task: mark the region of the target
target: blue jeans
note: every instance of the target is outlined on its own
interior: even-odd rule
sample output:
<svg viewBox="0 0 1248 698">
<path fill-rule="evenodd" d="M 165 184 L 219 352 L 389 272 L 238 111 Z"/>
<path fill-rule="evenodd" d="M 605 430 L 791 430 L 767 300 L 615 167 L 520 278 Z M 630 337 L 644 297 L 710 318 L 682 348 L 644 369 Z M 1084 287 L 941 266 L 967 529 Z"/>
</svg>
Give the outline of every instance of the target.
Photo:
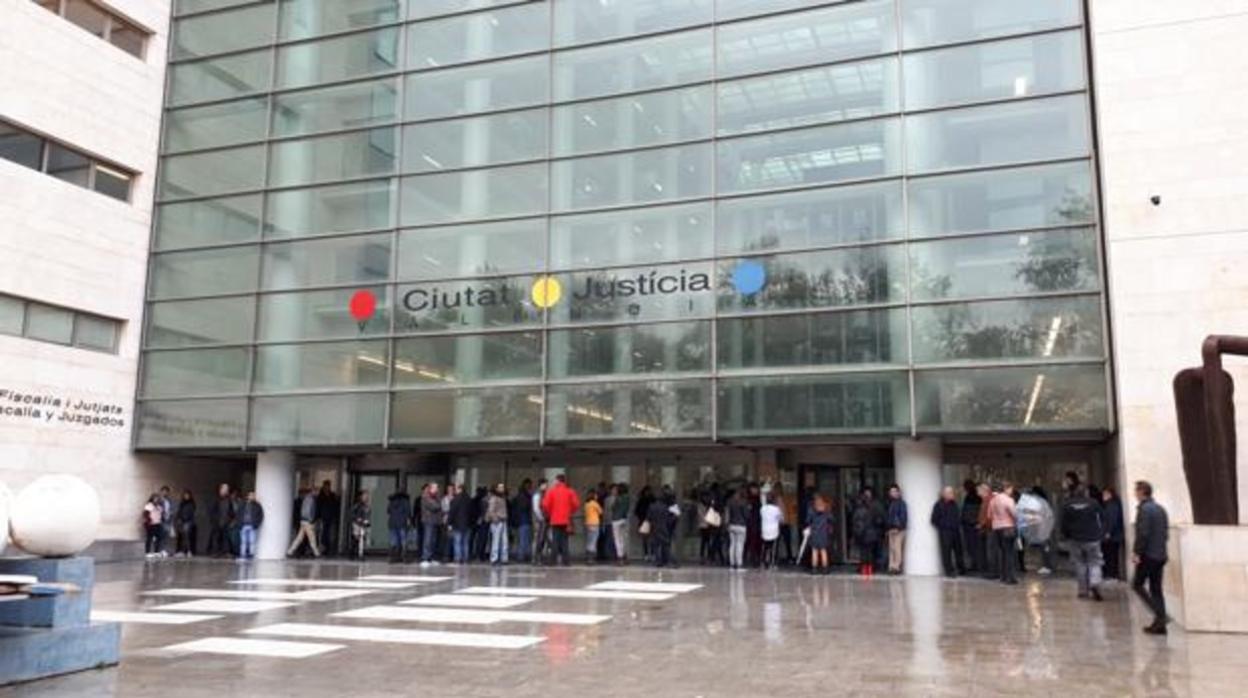
<svg viewBox="0 0 1248 698">
<path fill-rule="evenodd" d="M 515 557 L 518 561 L 524 562 L 531 560 L 532 546 L 532 527 L 528 524 L 523 524 L 518 527 L 518 539 Z"/>
<path fill-rule="evenodd" d="M 240 556 L 244 558 L 253 558 L 255 554 L 257 531 L 255 527 L 251 525 L 243 525 L 240 530 Z"/>
<path fill-rule="evenodd" d="M 428 562 L 433 561 L 435 553 L 435 545 L 437 537 L 437 526 L 432 524 L 424 524 L 422 532 L 422 561 Z"/>
<path fill-rule="evenodd" d="M 453 553 L 453 558 L 456 563 L 466 563 L 468 559 L 468 531 L 456 530 L 452 529 L 451 534 Z"/>
<path fill-rule="evenodd" d="M 507 528 L 506 522 L 494 522 L 489 524 L 490 532 L 490 563 L 508 563 Z"/>
<path fill-rule="evenodd" d="M 391 527 L 389 530 L 389 542 L 391 548 L 397 548 L 401 550 L 405 548 L 407 536 L 406 535 L 407 531 L 405 527 Z"/>
</svg>

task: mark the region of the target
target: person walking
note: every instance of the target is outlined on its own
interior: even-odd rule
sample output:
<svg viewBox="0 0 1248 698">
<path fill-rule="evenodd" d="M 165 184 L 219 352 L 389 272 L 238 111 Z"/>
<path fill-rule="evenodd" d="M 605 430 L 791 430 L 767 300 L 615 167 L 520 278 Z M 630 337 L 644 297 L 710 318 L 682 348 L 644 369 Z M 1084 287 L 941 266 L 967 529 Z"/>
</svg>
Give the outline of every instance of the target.
<svg viewBox="0 0 1248 698">
<path fill-rule="evenodd" d="M 994 493 L 988 505 L 988 510 L 991 528 L 992 547 L 996 550 L 1000 582 L 1010 585 L 1017 584 L 1015 569 L 1018 558 L 1016 551 L 1017 541 L 1017 518 L 1013 484 L 1006 482 L 999 492 Z"/>
<path fill-rule="evenodd" d="M 437 483 L 428 483 L 424 488 L 420 501 L 421 547 L 421 566 L 426 567 L 439 564 L 436 558 L 436 545 L 442 520 L 442 507 Z"/>
<path fill-rule="evenodd" d="M 184 490 L 175 514 L 175 519 L 177 531 L 177 555 L 185 557 L 193 557 L 197 547 L 197 533 L 196 522 L 197 506 L 191 490 Z"/>
<path fill-rule="evenodd" d="M 254 559 L 258 530 L 264 522 L 264 509 L 257 499 L 254 491 L 249 491 L 245 500 L 241 506 L 238 517 L 240 532 L 240 545 L 239 560 L 245 560 Z"/>
<path fill-rule="evenodd" d="M 1123 576 L 1121 570 L 1122 548 L 1125 537 L 1125 528 L 1122 502 L 1114 488 L 1106 487 L 1101 494 L 1105 527 L 1104 539 L 1102 543 L 1102 554 L 1104 562 L 1104 576 L 1109 579 L 1122 580 Z"/>
<path fill-rule="evenodd" d="M 553 486 L 548 489 L 541 502 L 541 508 L 550 525 L 554 547 L 555 564 L 570 565 L 568 542 L 573 516 L 581 505 L 580 499 L 574 490 L 566 484 L 566 475 L 559 473 Z"/>
<path fill-rule="evenodd" d="M 979 546 L 978 518 L 982 500 L 977 490 L 977 486 L 974 480 L 966 479 L 963 484 L 963 498 L 961 506 L 961 534 L 962 552 L 961 569 L 981 573 L 984 567 Z"/>
<path fill-rule="evenodd" d="M 586 531 L 586 564 L 594 564 L 596 560 L 602 523 L 602 507 L 599 502 L 597 490 L 591 489 L 586 493 L 584 509 L 584 515 Z"/>
<path fill-rule="evenodd" d="M 361 489 L 357 492 L 356 499 L 351 512 L 351 517 L 353 548 L 353 556 L 363 561 L 371 529 L 372 512 L 371 507 L 371 496 L 369 491 Z"/>
<path fill-rule="evenodd" d="M 490 545 L 489 562 L 496 566 L 508 564 L 508 513 L 505 484 L 499 483 L 487 497 L 485 519 L 490 531 Z"/>
<path fill-rule="evenodd" d="M 540 565 L 544 563 L 549 541 L 549 522 L 541 506 L 542 501 L 548 489 L 548 483 L 546 479 L 540 479 L 533 493 L 531 506 L 534 526 L 533 552 L 531 558 L 535 564 Z"/>
<path fill-rule="evenodd" d="M 1146 634 L 1167 635 L 1167 616 L 1163 585 L 1164 568 L 1168 560 L 1168 515 L 1165 509 L 1153 499 L 1153 487 L 1149 482 L 1141 480 L 1135 483 L 1134 493 L 1138 503 L 1135 526 L 1135 536 L 1133 560 L 1135 566 L 1132 587 L 1136 594 L 1147 604 L 1154 615 L 1154 622 L 1143 629 Z"/>
<path fill-rule="evenodd" d="M 901 575 L 904 565 L 904 549 L 906 533 L 908 525 L 908 507 L 897 484 L 891 484 L 888 491 L 889 500 L 887 509 L 886 522 L 888 549 L 888 571 L 890 575 Z"/>
<path fill-rule="evenodd" d="M 463 485 L 452 485 L 454 495 L 450 504 L 448 515 L 448 523 L 452 545 L 452 558 L 455 563 L 460 565 L 468 563 L 468 545 L 473 525 L 473 502 L 466 489 Z"/>
<path fill-rule="evenodd" d="M 1076 485 L 1063 502 L 1061 520 L 1061 534 L 1068 543 L 1078 582 L 1078 597 L 1104 601 L 1099 588 L 1102 580 L 1102 544 L 1104 536 L 1103 514 L 1100 503 L 1090 497 L 1087 485 Z"/>
<path fill-rule="evenodd" d="M 412 507 L 411 500 L 405 489 L 400 489 L 389 497 L 387 507 L 387 521 L 391 563 L 406 563 L 406 556 L 407 532 L 412 516 Z"/>
<path fill-rule="evenodd" d="M 739 571 L 743 570 L 749 511 L 748 503 L 745 501 L 742 489 L 738 488 L 732 495 L 727 505 L 727 519 L 729 534 L 729 565 L 731 569 Z"/>
<path fill-rule="evenodd" d="M 829 551 L 831 547 L 833 535 L 833 525 L 831 501 L 823 494 L 817 492 L 812 499 L 809 513 L 808 544 L 811 550 L 811 575 L 829 574 Z"/>
<path fill-rule="evenodd" d="M 228 532 L 234 516 L 231 494 L 229 484 L 219 484 L 217 498 L 210 504 L 208 513 L 209 523 L 209 536 L 207 546 L 207 555 L 217 557 L 227 555 L 229 551 Z"/>
<path fill-rule="evenodd" d="M 316 498 L 317 523 L 319 530 L 320 549 L 330 556 L 338 551 L 338 540 L 339 518 L 341 514 L 341 497 L 334 491 L 330 480 L 324 480 Z"/>
<path fill-rule="evenodd" d="M 149 559 L 163 556 L 163 539 L 164 533 L 163 514 L 164 510 L 158 493 L 152 493 L 143 508 L 143 520 L 145 532 L 145 556 Z"/>
<path fill-rule="evenodd" d="M 773 492 L 767 494 L 763 505 L 760 511 L 761 536 L 763 541 L 762 565 L 764 569 L 775 569 L 778 563 L 778 546 L 781 535 L 781 527 L 784 521 L 784 515 L 783 511 L 776 501 L 776 496 Z"/>
<path fill-rule="evenodd" d="M 531 561 L 532 549 L 533 516 L 532 497 L 532 483 L 531 479 L 526 479 L 521 483 L 519 491 L 512 500 L 509 507 L 509 524 L 515 527 L 517 533 L 515 551 L 512 557 L 517 562 L 526 563 Z"/>
<path fill-rule="evenodd" d="M 287 550 L 287 557 L 293 557 L 301 544 L 305 542 L 309 545 L 315 558 L 319 558 L 321 554 L 317 541 L 317 533 L 315 525 L 317 518 L 317 499 L 315 490 L 306 489 L 299 501 L 299 520 L 298 531 Z"/>
<path fill-rule="evenodd" d="M 940 556 L 945 577 L 953 578 L 966 573 L 965 558 L 962 541 L 963 516 L 965 512 L 964 507 L 959 507 L 954 488 L 946 485 L 942 490 L 940 499 L 934 504 L 930 519 L 932 526 L 936 528 L 938 535 Z"/>
<path fill-rule="evenodd" d="M 613 539 L 618 565 L 627 564 L 630 541 L 630 531 L 629 520 L 631 509 L 631 498 L 627 485 L 620 483 L 615 486 L 616 494 L 609 511 Z"/>
</svg>

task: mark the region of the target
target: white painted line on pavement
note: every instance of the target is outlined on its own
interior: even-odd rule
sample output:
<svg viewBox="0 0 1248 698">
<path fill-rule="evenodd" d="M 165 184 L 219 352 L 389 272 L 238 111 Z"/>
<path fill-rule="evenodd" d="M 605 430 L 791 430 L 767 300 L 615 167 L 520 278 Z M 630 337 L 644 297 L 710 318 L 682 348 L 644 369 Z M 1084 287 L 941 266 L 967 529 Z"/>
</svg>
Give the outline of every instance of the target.
<svg viewBox="0 0 1248 698">
<path fill-rule="evenodd" d="M 595 625 L 610 620 L 611 616 L 606 615 L 476 609 L 373 606 L 331 614 L 335 617 L 391 621 L 479 624 L 492 624 L 502 622 L 516 622 L 573 625 Z"/>
<path fill-rule="evenodd" d="M 453 580 L 452 576 L 399 575 L 368 575 L 357 578 L 362 581 L 387 582 L 407 582 L 419 584 L 424 583 L 434 583 Z"/>
<path fill-rule="evenodd" d="M 161 611 L 238 614 L 245 614 L 276 610 L 293 607 L 298 604 L 277 602 L 233 600 L 225 599 L 202 599 L 193 601 L 182 602 L 154 607 L 155 611 Z"/>
<path fill-rule="evenodd" d="M 182 625 L 224 618 L 220 615 L 202 615 L 182 613 L 129 612 L 125 611 L 93 610 L 90 615 L 90 620 L 94 622 L 110 622 L 167 625 Z"/>
<path fill-rule="evenodd" d="M 542 636 L 511 635 L 382 628 L 357 626 L 287 623 L 251 629 L 244 632 L 249 634 L 272 635 L 315 639 L 465 647 L 495 649 L 523 649 L 546 641 Z"/>
<path fill-rule="evenodd" d="M 263 601 L 290 601 L 294 602 L 313 601 L 335 601 L 367 595 L 370 591 L 336 589 L 318 589 L 293 592 L 289 591 L 197 589 L 187 588 L 175 588 L 171 589 L 161 589 L 142 592 L 144 596 L 245 599 Z"/>
<path fill-rule="evenodd" d="M 163 650 L 175 653 L 204 653 L 301 659 L 316 656 L 343 649 L 345 645 L 232 638 L 226 637 L 212 637 L 169 646 Z"/>
<path fill-rule="evenodd" d="M 582 589 L 569 589 L 526 587 L 489 587 L 479 586 L 460 589 L 454 593 L 484 595 L 512 595 L 553 598 L 650 601 L 665 601 L 674 598 L 675 594 L 665 593 L 632 592 L 620 591 L 602 591 Z"/>
<path fill-rule="evenodd" d="M 391 582 L 347 580 L 292 579 L 274 578 L 257 578 L 255 579 L 247 579 L 233 580 L 229 584 L 260 586 L 296 586 L 353 589 L 388 590 L 408 589 L 417 585 L 412 582 Z"/>
<path fill-rule="evenodd" d="M 654 582 L 609 581 L 591 585 L 584 588 L 591 590 L 622 591 L 666 593 L 687 593 L 703 588 L 701 584 L 664 583 Z"/>
<path fill-rule="evenodd" d="M 480 596 L 449 594 L 436 594 L 398 602 L 402 605 L 431 606 L 465 608 L 479 608 L 502 609 L 513 608 L 537 601 L 537 597 L 485 596 Z"/>
</svg>

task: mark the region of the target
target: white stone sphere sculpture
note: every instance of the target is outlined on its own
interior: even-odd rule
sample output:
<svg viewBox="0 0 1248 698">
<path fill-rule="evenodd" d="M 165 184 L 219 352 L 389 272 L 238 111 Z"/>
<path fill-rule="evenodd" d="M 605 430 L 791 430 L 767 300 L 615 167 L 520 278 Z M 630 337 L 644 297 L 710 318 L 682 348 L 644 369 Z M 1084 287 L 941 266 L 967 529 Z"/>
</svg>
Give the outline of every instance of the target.
<svg viewBox="0 0 1248 698">
<path fill-rule="evenodd" d="M 13 544 L 29 554 L 46 557 L 65 557 L 77 554 L 94 542 L 100 522 L 100 505 L 98 495 L 92 487 L 80 478 L 70 475 L 47 475 L 37 479 L 22 490 L 13 501 L 10 513 L 10 528 Z"/>
<path fill-rule="evenodd" d="M 3 482 L 0 482 L 0 554 L 3 554 L 8 542 L 9 536 L 9 524 L 11 501 L 12 497 L 11 492 Z"/>
</svg>

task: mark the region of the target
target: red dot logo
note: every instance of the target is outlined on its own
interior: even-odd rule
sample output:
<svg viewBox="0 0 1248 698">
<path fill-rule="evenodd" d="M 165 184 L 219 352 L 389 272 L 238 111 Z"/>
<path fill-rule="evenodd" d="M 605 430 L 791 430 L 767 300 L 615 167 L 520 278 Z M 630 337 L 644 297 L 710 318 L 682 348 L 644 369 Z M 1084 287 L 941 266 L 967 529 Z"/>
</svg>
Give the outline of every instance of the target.
<svg viewBox="0 0 1248 698">
<path fill-rule="evenodd" d="M 363 323 L 370 319 L 375 313 L 377 305 L 377 300 L 375 295 L 370 291 L 366 290 L 362 290 L 354 293 L 350 299 L 349 304 L 349 311 L 353 318 L 359 323 Z"/>
</svg>

